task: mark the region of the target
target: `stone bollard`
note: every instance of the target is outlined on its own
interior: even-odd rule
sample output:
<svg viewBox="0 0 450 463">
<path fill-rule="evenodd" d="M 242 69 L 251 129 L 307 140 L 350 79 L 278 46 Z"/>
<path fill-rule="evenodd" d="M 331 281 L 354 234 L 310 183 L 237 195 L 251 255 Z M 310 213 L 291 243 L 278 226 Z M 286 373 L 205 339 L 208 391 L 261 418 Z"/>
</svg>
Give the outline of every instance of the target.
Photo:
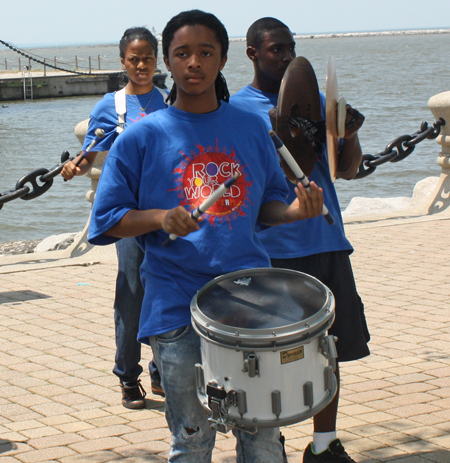
<svg viewBox="0 0 450 463">
<path fill-rule="evenodd" d="M 402 217 L 413 217 L 430 215 L 438 213 L 450 214 L 450 91 L 433 96 L 429 100 L 428 105 L 436 120 L 443 119 L 447 123 L 441 127 L 440 135 L 435 139 L 442 147 L 442 151 L 439 155 L 437 162 L 441 169 L 441 177 L 427 177 L 416 184 L 412 198 L 401 197 L 397 198 L 366 198 L 354 197 L 343 214 L 344 222 L 371 221 Z"/>
<path fill-rule="evenodd" d="M 95 194 L 104 161 L 108 152 L 109 151 L 100 151 L 96 157 L 92 167 L 85 175 L 91 179 L 91 189 L 86 194 L 86 199 L 93 204 Z M 78 236 L 74 243 L 67 249 L 71 257 L 75 257 L 84 254 L 94 247 L 87 241 L 90 216 L 84 229 Z M 88 129 L 89 119 L 87 119 L 77 124 L 74 130 L 77 137 L 82 146 Z"/>
<path fill-rule="evenodd" d="M 436 142 L 443 148 L 437 160 L 438 164 L 441 168 L 441 173 L 438 184 L 432 194 L 430 195 L 431 201 L 427 203 L 427 210 L 424 214 L 433 214 L 442 212 L 448 209 L 450 205 L 450 90 L 436 95 L 429 99 L 428 105 L 436 120 L 444 119 L 446 123 L 441 129 L 440 135 L 436 138 Z"/>
</svg>

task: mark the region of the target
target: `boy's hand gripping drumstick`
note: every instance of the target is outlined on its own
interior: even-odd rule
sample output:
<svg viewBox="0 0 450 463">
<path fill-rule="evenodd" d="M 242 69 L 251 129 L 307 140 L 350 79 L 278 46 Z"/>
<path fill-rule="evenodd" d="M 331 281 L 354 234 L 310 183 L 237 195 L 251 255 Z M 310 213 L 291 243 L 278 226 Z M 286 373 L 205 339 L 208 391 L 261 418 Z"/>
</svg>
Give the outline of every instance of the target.
<svg viewBox="0 0 450 463">
<path fill-rule="evenodd" d="M 233 177 L 231 177 L 222 184 L 219 187 L 216 191 L 212 194 L 198 207 L 193 211 L 192 210 L 191 216 L 194 221 L 198 220 L 202 214 L 206 212 L 217 200 L 221 198 L 224 194 L 236 181 L 241 175 L 240 173 L 235 173 Z M 171 233 L 165 241 L 163 242 L 163 246 L 167 246 L 178 237 L 176 234 Z"/>
<path fill-rule="evenodd" d="M 309 193 L 310 187 L 310 183 L 309 181 L 291 154 L 285 146 L 281 140 L 273 130 L 269 132 L 276 148 L 282 156 L 298 180 L 305 188 Z M 332 225 L 336 222 L 324 204 L 323 206 L 322 213 L 328 224 Z"/>
</svg>

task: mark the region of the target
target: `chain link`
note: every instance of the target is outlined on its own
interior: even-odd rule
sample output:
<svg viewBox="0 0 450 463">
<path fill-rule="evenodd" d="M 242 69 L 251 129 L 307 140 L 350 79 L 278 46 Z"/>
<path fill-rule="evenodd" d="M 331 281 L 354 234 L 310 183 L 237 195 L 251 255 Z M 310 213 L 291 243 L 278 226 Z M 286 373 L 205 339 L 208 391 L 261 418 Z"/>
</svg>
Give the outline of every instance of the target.
<svg viewBox="0 0 450 463">
<path fill-rule="evenodd" d="M 17 181 L 15 189 L 0 193 L 0 211 L 4 204 L 15 199 L 31 200 L 44 194 L 52 186 L 54 177 L 60 174 L 66 162 L 72 159 L 68 151 L 63 151 L 61 158 L 61 162 L 49 170 L 45 168 L 39 168 L 29 173 Z"/>
<path fill-rule="evenodd" d="M 411 135 L 404 135 L 396 138 L 390 143 L 386 147 L 384 151 L 375 155 L 369 154 L 363 154 L 361 163 L 355 179 L 360 179 L 366 177 L 375 171 L 376 167 L 387 162 L 398 162 L 404 159 L 413 152 L 417 144 L 426 139 L 435 139 L 440 134 L 441 126 L 445 126 L 445 120 L 441 118 L 429 127 L 427 122 L 422 122 L 420 130 Z"/>
</svg>

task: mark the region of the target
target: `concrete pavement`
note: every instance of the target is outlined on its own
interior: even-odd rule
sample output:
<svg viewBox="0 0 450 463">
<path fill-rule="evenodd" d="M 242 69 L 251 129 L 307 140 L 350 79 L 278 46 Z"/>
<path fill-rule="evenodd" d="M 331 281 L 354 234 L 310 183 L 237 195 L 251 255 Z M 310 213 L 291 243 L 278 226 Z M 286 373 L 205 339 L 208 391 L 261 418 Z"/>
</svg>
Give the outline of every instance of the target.
<svg viewBox="0 0 450 463">
<path fill-rule="evenodd" d="M 121 397 L 117 379 L 112 373 L 114 354 L 113 300 L 116 263 L 114 251 L 96 248 L 80 256 L 69 258 L 55 252 L 34 256 L 35 262 L 8 255 L 0 258 L 0 463 L 24 462 L 99 463 L 121 459 L 129 463 L 163 462 L 167 459 L 170 437 L 164 416 L 164 400 L 148 393 L 146 410 L 129 411 L 120 405 Z M 450 266 L 446 248 L 450 227 L 450 216 L 439 215 L 346 224 L 346 232 L 355 248 L 352 260 L 358 288 L 364 302 L 371 336 L 371 357 L 342 365 L 342 386 L 337 433 L 349 454 L 358 462 L 450 463 L 450 323 L 449 296 Z M 301 463 L 303 450 L 312 437 L 312 420 L 283 428 L 290 463 Z M 234 461 L 235 439 L 229 434 L 218 436 L 213 459 L 214 463 L 230 463 Z M 143 346 L 144 368 L 151 357 L 150 348 Z M 143 374 L 142 380 L 145 390 L 150 391 L 149 375 Z"/>
</svg>

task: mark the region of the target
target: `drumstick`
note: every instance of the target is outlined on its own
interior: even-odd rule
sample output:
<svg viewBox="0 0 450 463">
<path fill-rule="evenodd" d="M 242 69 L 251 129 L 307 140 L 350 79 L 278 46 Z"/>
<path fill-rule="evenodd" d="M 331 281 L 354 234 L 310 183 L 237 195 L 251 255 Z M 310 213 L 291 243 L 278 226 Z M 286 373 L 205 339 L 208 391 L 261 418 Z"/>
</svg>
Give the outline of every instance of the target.
<svg viewBox="0 0 450 463">
<path fill-rule="evenodd" d="M 104 137 L 105 133 L 104 129 L 98 128 L 94 131 L 96 136 L 91 142 L 86 149 L 82 156 L 79 157 L 79 158 L 75 164 L 78 167 L 82 160 L 93 147 Z"/>
<path fill-rule="evenodd" d="M 79 156 L 78 160 L 74 163 L 77 168 L 81 162 L 85 157 L 90 150 L 104 137 L 105 133 L 104 129 L 98 128 L 94 132 L 96 136 L 91 142 L 88 146 L 83 154 Z M 64 179 L 65 183 L 68 179 Z"/>
<path fill-rule="evenodd" d="M 221 198 L 224 194 L 236 181 L 236 180 L 242 175 L 238 172 L 221 184 L 218 189 L 211 194 L 204 202 L 191 213 L 191 218 L 196 222 L 204 212 L 205 213 L 217 200 Z M 163 243 L 163 246 L 167 246 L 178 237 L 176 234 L 171 233 L 168 237 Z"/>
<path fill-rule="evenodd" d="M 303 185 L 308 192 L 310 191 L 310 183 L 309 181 L 291 154 L 285 146 L 281 140 L 273 130 L 270 130 L 270 135 L 275 146 L 286 162 L 293 173 L 297 178 L 299 182 Z M 322 214 L 326 220 L 329 225 L 333 225 L 335 221 L 325 205 L 324 203 L 322 211 Z"/>
</svg>

